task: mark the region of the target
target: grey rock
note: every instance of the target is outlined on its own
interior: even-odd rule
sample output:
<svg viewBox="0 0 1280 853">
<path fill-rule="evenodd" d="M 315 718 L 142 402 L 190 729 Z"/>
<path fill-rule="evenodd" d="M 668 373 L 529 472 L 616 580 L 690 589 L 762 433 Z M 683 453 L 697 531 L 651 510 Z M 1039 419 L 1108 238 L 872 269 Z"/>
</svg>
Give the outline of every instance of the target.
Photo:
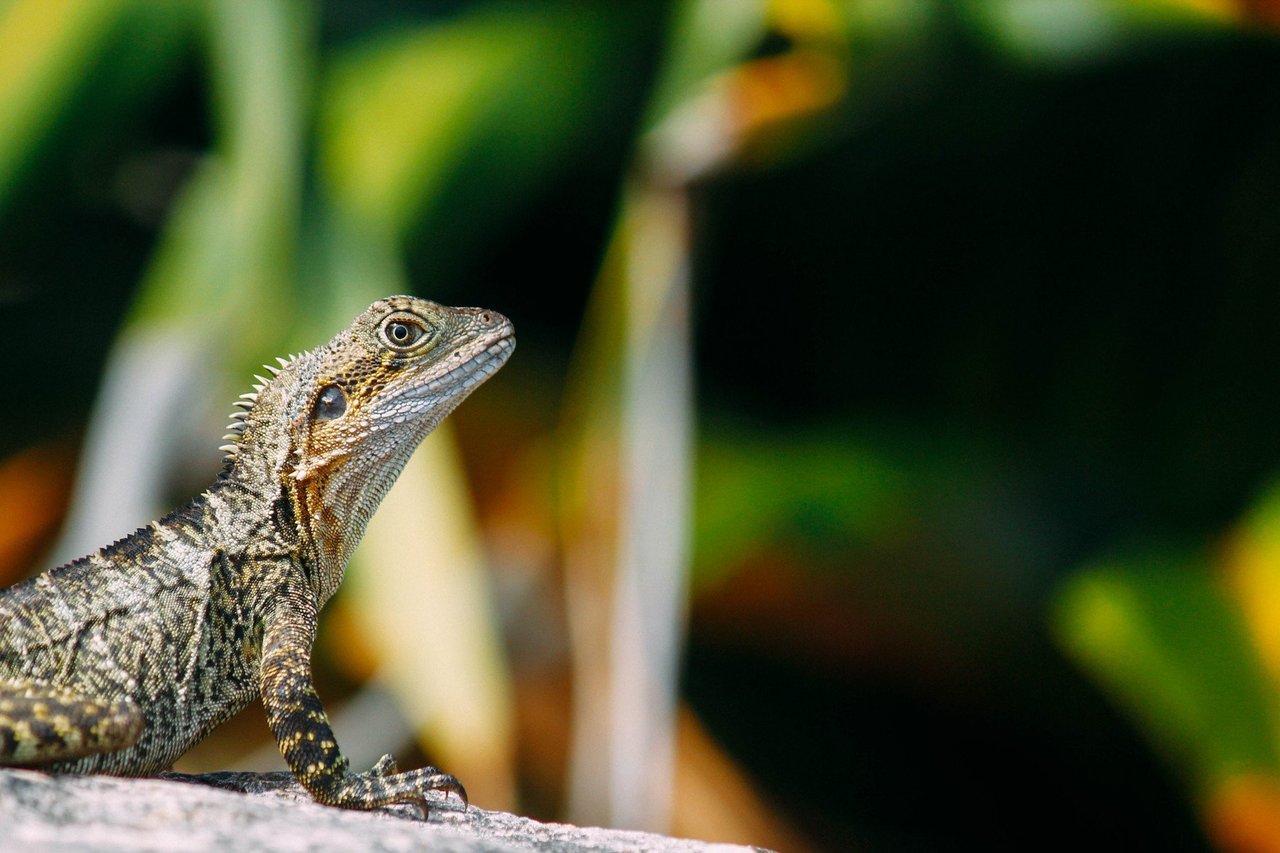
<svg viewBox="0 0 1280 853">
<path fill-rule="evenodd" d="M 439 798 L 425 822 L 414 808 L 399 806 L 376 812 L 346 811 L 314 803 L 288 773 L 222 773 L 191 775 L 169 773 L 145 779 L 50 774 L 29 770 L 0 768 L 0 850 L 79 851 L 259 850 L 264 851 L 438 851 L 446 853 L 557 851 L 635 851 L 639 853 L 743 853 L 751 848 L 670 838 L 648 833 L 544 823 L 505 813 L 464 806 L 456 799 Z"/>
</svg>

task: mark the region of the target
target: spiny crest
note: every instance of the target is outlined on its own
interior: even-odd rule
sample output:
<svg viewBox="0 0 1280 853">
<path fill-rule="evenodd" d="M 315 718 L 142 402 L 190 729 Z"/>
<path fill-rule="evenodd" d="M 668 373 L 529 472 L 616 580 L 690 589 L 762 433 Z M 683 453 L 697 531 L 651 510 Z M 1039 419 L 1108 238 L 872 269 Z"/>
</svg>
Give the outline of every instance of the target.
<svg viewBox="0 0 1280 853">
<path fill-rule="evenodd" d="M 260 394 L 273 379 L 279 376 L 283 369 L 289 367 L 298 356 L 291 353 L 288 358 L 276 357 L 279 367 L 268 364 L 262 365 L 270 373 L 270 379 L 254 374 L 253 391 L 241 394 L 232 404 L 242 410 L 233 412 L 230 416 L 230 422 L 226 428 L 228 432 L 221 439 L 231 442 L 218 447 L 225 454 L 224 462 L 229 463 L 235 461 L 238 457 L 240 439 L 245 428 L 249 414 L 258 400 Z"/>
</svg>

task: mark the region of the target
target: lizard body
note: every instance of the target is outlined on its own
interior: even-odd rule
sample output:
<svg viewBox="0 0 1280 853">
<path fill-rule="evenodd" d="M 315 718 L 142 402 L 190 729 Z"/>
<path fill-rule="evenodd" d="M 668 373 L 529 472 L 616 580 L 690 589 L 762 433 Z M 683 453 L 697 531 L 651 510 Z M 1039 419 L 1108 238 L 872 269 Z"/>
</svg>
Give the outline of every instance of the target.
<svg viewBox="0 0 1280 853">
<path fill-rule="evenodd" d="M 457 779 L 429 768 L 400 773 L 387 755 L 368 773 L 352 773 L 340 751 L 312 683 L 310 660 L 319 610 L 335 591 L 369 519 L 416 446 L 466 395 L 501 367 L 514 348 L 513 328 L 503 316 L 481 309 L 451 308 L 406 296 L 377 301 L 328 344 L 286 361 L 241 401 L 222 474 L 194 501 L 104 549 L 0 592 L 0 765 L 40 767 L 56 771 L 145 775 L 162 770 L 219 724 L 259 696 L 283 756 L 296 777 L 318 801 L 350 808 L 372 808 L 398 801 L 426 807 L 427 790 L 465 794 Z"/>
</svg>

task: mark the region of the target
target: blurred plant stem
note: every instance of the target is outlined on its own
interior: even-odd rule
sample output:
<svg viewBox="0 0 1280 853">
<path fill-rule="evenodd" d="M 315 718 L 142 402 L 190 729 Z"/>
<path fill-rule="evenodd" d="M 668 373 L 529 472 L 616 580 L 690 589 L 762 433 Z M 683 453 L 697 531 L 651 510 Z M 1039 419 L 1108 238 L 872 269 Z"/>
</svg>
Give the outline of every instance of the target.
<svg viewBox="0 0 1280 853">
<path fill-rule="evenodd" d="M 693 240 L 689 190 L 691 183 L 731 163 L 763 126 L 795 119 L 831 103 L 840 87 L 828 54 L 807 52 L 815 31 L 832 39 L 839 19 L 825 2 L 734 3 L 694 0 L 676 5 L 667 64 L 658 81 L 636 167 L 624 191 L 608 254 L 593 292 L 569 383 L 562 427 L 561 504 L 567 608 L 574 662 L 574 728 L 571 747 L 569 817 L 577 822 L 669 831 L 673 809 L 676 701 L 687 592 L 694 425 L 690 261 Z M 742 63 L 772 25 L 800 39 L 800 46 L 782 58 Z M 796 61 L 806 63 L 789 85 L 769 87 L 768 109 L 759 109 L 761 89 L 751 85 Z M 815 54 L 824 57 L 817 67 L 807 61 Z"/>
<path fill-rule="evenodd" d="M 217 94 L 219 145 L 183 192 L 145 276 L 134 309 L 109 358 L 103 386 L 91 419 L 71 510 L 53 562 L 74 558 L 150 520 L 165 509 L 165 488 L 185 451 L 181 436 L 207 433 L 210 393 L 227 366 L 241 367 L 276 341 L 278 317 L 289 315 L 292 269 L 302 177 L 304 94 L 309 85 L 310 28 L 305 4 L 268 0 L 243 8 L 229 0 L 216 0 L 204 6 L 212 85 Z M 209 446 L 207 471 L 216 470 L 217 454 Z"/>
<path fill-rule="evenodd" d="M 686 579 L 690 452 L 693 423 L 691 396 L 687 196 L 681 191 L 631 186 L 626 193 L 613 244 L 594 295 L 585 336 L 596 346 L 584 358 L 594 378 L 583 379 L 565 412 L 572 435 L 564 515 L 566 591 L 575 662 L 575 728 L 573 732 L 570 807 L 574 821 L 654 829 L 669 825 L 673 768 L 673 734 L 678 654 L 682 633 Z"/>
</svg>

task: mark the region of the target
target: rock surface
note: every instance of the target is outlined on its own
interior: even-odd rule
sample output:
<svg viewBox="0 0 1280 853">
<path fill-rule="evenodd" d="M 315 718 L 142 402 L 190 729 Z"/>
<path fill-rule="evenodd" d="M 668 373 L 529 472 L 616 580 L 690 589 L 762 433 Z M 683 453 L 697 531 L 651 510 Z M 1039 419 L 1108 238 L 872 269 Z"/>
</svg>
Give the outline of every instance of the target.
<svg viewBox="0 0 1280 853">
<path fill-rule="evenodd" d="M 440 851 L 444 853 L 479 851 L 624 851 L 688 853 L 744 853 L 752 848 L 675 839 L 646 833 L 542 823 L 509 814 L 464 807 L 455 799 L 438 799 L 425 823 L 415 808 L 394 807 L 375 813 L 346 811 L 314 803 L 287 773 L 220 773 L 199 775 L 167 774 L 151 779 L 126 779 L 98 776 L 51 775 L 35 771 L 0 768 L 0 849 L 63 851 L 261 850 L 266 851 Z"/>
</svg>

